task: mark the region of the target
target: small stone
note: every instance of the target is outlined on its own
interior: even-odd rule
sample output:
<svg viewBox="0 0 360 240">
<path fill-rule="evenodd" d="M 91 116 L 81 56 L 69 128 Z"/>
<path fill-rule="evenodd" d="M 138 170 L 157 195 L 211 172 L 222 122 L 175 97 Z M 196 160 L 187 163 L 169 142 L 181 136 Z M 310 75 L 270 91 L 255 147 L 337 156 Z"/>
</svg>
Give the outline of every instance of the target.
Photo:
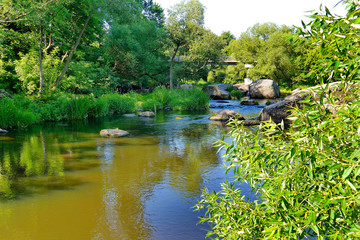
<svg viewBox="0 0 360 240">
<path fill-rule="evenodd" d="M 136 117 L 138 115 L 134 114 L 123 114 L 124 117 Z"/>
<path fill-rule="evenodd" d="M 123 130 L 117 129 L 104 129 L 100 131 L 100 135 L 104 137 L 122 137 L 128 135 L 129 133 Z"/>
<path fill-rule="evenodd" d="M 140 117 L 155 117 L 155 113 L 151 111 L 144 111 L 146 112 L 141 112 L 137 115 Z"/>
</svg>

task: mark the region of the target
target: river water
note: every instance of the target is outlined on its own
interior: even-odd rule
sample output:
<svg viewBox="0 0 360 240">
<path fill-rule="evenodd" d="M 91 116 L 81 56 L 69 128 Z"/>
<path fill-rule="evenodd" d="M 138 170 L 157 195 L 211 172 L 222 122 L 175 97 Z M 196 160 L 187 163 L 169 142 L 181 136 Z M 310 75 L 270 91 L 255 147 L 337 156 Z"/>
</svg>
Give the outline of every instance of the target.
<svg viewBox="0 0 360 240">
<path fill-rule="evenodd" d="M 235 100 L 224 103 L 211 101 L 211 111 L 192 113 L 160 112 L 155 119 L 115 116 L 100 119 L 62 123 L 55 123 L 35 126 L 0 136 L 0 195 L 0 239 L 8 240 L 93 239 L 172 239 L 204 239 L 209 228 L 206 224 L 197 225 L 201 213 L 193 211 L 193 207 L 200 198 L 201 190 L 205 188 L 218 191 L 225 177 L 231 179 L 231 175 L 226 176 L 221 155 L 213 145 L 215 141 L 228 133 L 227 129 L 208 120 L 213 111 L 218 111 L 223 107 L 236 110 L 246 117 L 256 117 L 261 109 L 257 106 L 240 106 Z M 108 139 L 99 136 L 100 129 L 117 128 L 130 132 L 129 137 Z M 247 185 L 241 185 L 244 194 L 253 199 Z"/>
</svg>

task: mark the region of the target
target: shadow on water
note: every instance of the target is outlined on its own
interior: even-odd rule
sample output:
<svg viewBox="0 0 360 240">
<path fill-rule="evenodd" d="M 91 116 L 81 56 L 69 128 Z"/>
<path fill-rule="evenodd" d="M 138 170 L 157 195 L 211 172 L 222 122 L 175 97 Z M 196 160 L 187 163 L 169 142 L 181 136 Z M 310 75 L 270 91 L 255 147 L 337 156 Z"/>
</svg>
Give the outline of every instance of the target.
<svg viewBox="0 0 360 240">
<path fill-rule="evenodd" d="M 10 214 L 0 215 L 0 229 L 6 239 L 48 239 L 57 234 L 60 239 L 197 239 L 205 238 L 206 232 L 196 225 L 198 216 L 194 214 L 191 208 L 199 197 L 203 188 L 216 189 L 225 178 L 222 160 L 213 143 L 229 130 L 217 125 L 208 120 L 210 112 L 193 113 L 184 112 L 180 113 L 173 112 L 158 113 L 155 119 L 114 116 L 106 118 L 71 122 L 65 124 L 55 123 L 40 125 L 0 137 L 0 192 L 2 209 L 6 209 Z M 131 132 L 127 138 L 103 138 L 99 136 L 100 129 L 117 128 Z M 24 218 L 34 219 L 35 226 L 18 220 Z M 47 229 L 47 222 L 52 222 L 52 226 L 49 230 L 39 231 L 33 229 Z M 45 221 L 35 221 L 35 219 L 48 219 Z"/>
</svg>

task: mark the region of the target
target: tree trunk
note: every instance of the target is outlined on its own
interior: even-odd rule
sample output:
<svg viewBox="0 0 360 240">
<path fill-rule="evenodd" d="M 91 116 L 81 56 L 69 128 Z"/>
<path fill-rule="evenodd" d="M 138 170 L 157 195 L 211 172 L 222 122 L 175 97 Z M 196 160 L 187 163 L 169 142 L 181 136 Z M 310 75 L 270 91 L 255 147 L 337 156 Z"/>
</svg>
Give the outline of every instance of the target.
<svg viewBox="0 0 360 240">
<path fill-rule="evenodd" d="M 174 61 L 179 48 L 179 45 L 177 45 L 173 55 L 171 59 L 170 68 L 170 89 L 173 89 L 173 71 Z"/>
<path fill-rule="evenodd" d="M 56 89 L 58 86 L 60 82 L 64 76 L 68 69 L 69 64 L 74 53 L 80 42 L 82 36 L 89 21 L 92 15 L 93 11 L 94 10 L 92 10 L 87 18 L 79 35 L 73 48 L 72 49 L 66 62 L 62 72 L 59 77 L 58 77 L 54 86 L 53 89 Z"/>
<path fill-rule="evenodd" d="M 43 73 L 43 63 L 42 65 L 43 59 L 42 49 L 43 33 L 43 29 L 41 25 L 40 28 L 40 32 L 39 49 L 39 61 L 40 77 L 40 82 L 39 95 L 40 99 L 43 91 L 44 80 Z"/>
</svg>

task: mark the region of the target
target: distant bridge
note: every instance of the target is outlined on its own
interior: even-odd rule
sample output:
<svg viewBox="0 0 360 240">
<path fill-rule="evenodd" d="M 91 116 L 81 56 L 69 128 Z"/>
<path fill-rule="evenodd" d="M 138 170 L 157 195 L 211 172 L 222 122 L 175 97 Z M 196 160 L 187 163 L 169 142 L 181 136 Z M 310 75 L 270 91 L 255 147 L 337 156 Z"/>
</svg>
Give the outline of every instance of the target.
<svg viewBox="0 0 360 240">
<path fill-rule="evenodd" d="M 223 61 L 219 61 L 225 65 L 236 65 L 241 62 L 236 60 L 234 57 L 230 56 L 226 56 L 222 57 L 223 59 Z M 176 62 L 184 62 L 185 56 L 176 56 L 174 60 Z M 213 61 L 208 61 L 208 64 L 211 64 L 212 62 Z"/>
</svg>

